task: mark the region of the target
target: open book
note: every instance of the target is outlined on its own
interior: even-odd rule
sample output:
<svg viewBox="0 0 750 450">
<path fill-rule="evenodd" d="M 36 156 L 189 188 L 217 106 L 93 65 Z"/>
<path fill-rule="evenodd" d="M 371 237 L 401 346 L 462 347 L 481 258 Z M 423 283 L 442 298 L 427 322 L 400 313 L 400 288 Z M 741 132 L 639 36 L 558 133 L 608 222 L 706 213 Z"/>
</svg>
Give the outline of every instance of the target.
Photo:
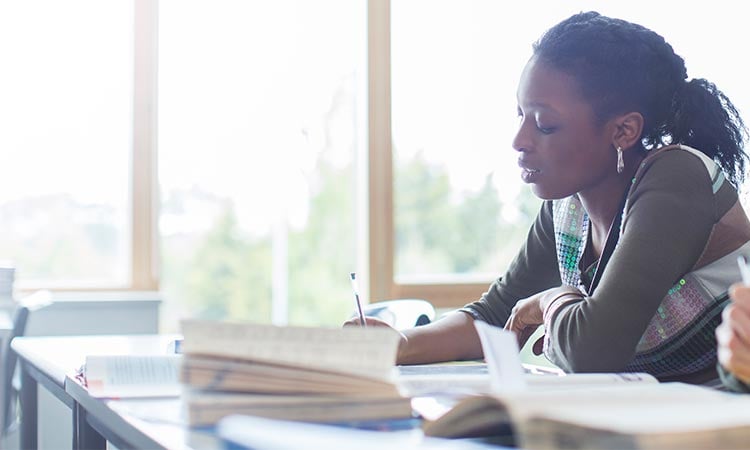
<svg viewBox="0 0 750 450">
<path fill-rule="evenodd" d="M 648 387 L 633 387 L 633 391 L 625 390 L 613 396 L 607 393 L 590 403 L 585 399 L 575 408 L 556 407 L 534 412 L 520 410 L 519 431 L 518 435 L 523 446 L 527 448 L 559 448 L 561 442 L 565 442 L 568 448 L 593 449 L 609 448 L 682 450 L 687 449 L 747 449 L 750 442 L 750 396 L 725 393 L 702 387 L 678 383 L 665 383 Z"/>
<path fill-rule="evenodd" d="M 739 396 L 697 386 L 680 383 L 627 383 L 621 385 L 546 391 L 529 391 L 479 396 L 463 399 L 447 413 L 434 420 L 425 420 L 424 431 L 426 435 L 445 437 L 488 435 L 510 424 L 518 445 L 523 448 L 546 449 L 566 448 L 585 449 L 615 448 L 621 449 L 657 448 L 662 449 L 723 448 L 746 448 L 750 437 L 750 396 Z"/>
<path fill-rule="evenodd" d="M 457 365 L 440 363 L 414 366 L 401 366 L 398 381 L 401 391 L 412 397 L 436 395 L 442 397 L 454 397 L 473 396 L 479 394 L 491 394 L 493 390 L 488 365 L 483 363 L 474 363 Z M 658 383 L 657 378 L 645 373 L 600 373 L 566 374 L 558 369 L 522 364 L 524 385 L 535 391 L 590 387 L 620 383 Z"/>
<path fill-rule="evenodd" d="M 529 376 L 520 371 L 515 337 L 499 329 L 476 323 L 488 364 L 489 380 L 483 389 L 473 395 L 443 398 L 438 396 L 418 397 L 413 400 L 413 406 L 424 418 L 423 428 L 426 435 L 440 437 L 459 437 L 512 434 L 518 447 L 538 449 L 574 448 L 595 449 L 606 448 L 629 449 L 649 448 L 672 449 L 706 448 L 746 448 L 750 437 L 750 396 L 734 395 L 703 387 L 681 383 L 660 383 L 652 376 L 645 374 L 570 374 L 562 376 Z M 516 378 L 505 384 L 504 376 Z M 503 365 L 503 372 L 492 365 Z"/>
<path fill-rule="evenodd" d="M 179 396 L 181 392 L 181 386 L 179 378 L 180 366 L 182 358 L 180 355 L 91 355 L 86 357 L 86 361 L 81 374 L 89 392 L 93 397 L 114 398 L 153 397 L 164 397 Z"/>
<path fill-rule="evenodd" d="M 395 383 L 395 362 L 399 336 L 393 330 L 373 327 L 322 328 L 263 325 L 258 324 L 189 320 L 182 323 L 184 361 L 182 368 L 182 381 L 191 388 L 187 398 L 189 422 L 194 425 L 214 423 L 223 416 L 234 413 L 251 414 L 273 418 L 326 422 L 400 418 L 410 417 L 412 412 L 409 398 L 402 396 Z"/>
</svg>

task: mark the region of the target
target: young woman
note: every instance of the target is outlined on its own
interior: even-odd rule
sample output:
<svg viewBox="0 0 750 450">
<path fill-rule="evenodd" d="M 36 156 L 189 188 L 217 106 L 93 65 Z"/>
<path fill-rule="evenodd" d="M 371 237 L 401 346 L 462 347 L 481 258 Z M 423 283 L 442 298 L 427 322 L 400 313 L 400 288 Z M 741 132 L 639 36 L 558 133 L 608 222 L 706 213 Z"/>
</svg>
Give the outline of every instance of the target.
<svg viewBox="0 0 750 450">
<path fill-rule="evenodd" d="M 483 297 L 438 322 L 404 332 L 398 360 L 402 364 L 478 358 L 483 354 L 472 322 L 479 319 L 516 332 L 522 345 L 539 325 L 544 325 L 545 339 L 537 345 L 552 362 L 570 372 L 646 371 L 662 379 L 706 383 L 717 380 L 715 331 L 727 300 L 727 288 L 739 278 L 735 255 L 750 248 L 750 224 L 740 205 L 735 187 L 744 176 L 746 157 L 743 151 L 744 124 L 732 104 L 712 83 L 702 79 L 688 79 L 684 61 L 660 35 L 636 24 L 590 12 L 575 15 L 550 28 L 533 47 L 533 54 L 523 70 L 517 92 L 519 128 L 513 143 L 523 179 L 544 203 L 523 247 L 502 278 L 493 283 Z"/>
</svg>

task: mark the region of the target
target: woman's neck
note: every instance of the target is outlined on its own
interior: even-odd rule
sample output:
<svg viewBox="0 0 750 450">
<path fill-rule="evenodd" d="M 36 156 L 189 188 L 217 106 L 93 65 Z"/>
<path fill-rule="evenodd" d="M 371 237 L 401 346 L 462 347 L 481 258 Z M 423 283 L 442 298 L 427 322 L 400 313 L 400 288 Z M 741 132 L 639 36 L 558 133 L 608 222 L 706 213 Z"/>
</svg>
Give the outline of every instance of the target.
<svg viewBox="0 0 750 450">
<path fill-rule="evenodd" d="M 613 166 L 613 174 L 594 189 L 578 193 L 579 198 L 589 218 L 594 247 L 598 254 L 616 215 L 621 213 L 622 201 L 631 184 L 634 176 L 644 157 L 643 153 L 638 151 L 629 151 L 625 156 L 625 167 L 622 173 L 616 173 Z"/>
</svg>

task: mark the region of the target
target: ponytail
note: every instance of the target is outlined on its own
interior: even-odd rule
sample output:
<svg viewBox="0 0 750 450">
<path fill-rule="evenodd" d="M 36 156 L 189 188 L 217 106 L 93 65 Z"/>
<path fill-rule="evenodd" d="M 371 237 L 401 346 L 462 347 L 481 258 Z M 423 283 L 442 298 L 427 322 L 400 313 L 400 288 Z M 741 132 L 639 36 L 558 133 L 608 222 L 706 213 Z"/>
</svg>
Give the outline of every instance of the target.
<svg viewBox="0 0 750 450">
<path fill-rule="evenodd" d="M 701 151 L 715 160 L 722 168 L 730 181 L 738 186 L 744 181 L 748 158 L 743 149 L 748 133 L 743 121 L 738 112 L 727 96 L 712 83 L 704 79 L 692 79 L 676 91 L 672 104 L 671 120 L 665 123 L 665 134 L 671 136 L 672 142 L 685 144 Z"/>
</svg>

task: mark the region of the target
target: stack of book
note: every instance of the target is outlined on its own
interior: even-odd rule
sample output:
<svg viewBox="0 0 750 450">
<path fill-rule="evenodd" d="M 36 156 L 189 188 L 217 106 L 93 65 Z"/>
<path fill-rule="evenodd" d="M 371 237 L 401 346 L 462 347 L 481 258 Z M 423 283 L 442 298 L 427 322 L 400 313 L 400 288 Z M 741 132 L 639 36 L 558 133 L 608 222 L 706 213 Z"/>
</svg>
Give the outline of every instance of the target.
<svg viewBox="0 0 750 450">
<path fill-rule="evenodd" d="M 412 414 L 410 399 L 401 395 L 395 383 L 395 362 L 399 336 L 390 329 L 349 327 L 342 328 L 284 327 L 254 324 L 189 320 L 182 323 L 183 341 L 182 345 L 183 357 L 181 380 L 186 387 L 186 400 L 189 424 L 193 426 L 212 425 L 225 416 L 232 414 L 254 415 L 268 418 L 327 423 L 409 418 Z"/>
<path fill-rule="evenodd" d="M 13 296 L 13 287 L 15 275 L 15 267 L 11 262 L 0 260 L 0 304 L 8 304 L 12 302 Z"/>
</svg>

